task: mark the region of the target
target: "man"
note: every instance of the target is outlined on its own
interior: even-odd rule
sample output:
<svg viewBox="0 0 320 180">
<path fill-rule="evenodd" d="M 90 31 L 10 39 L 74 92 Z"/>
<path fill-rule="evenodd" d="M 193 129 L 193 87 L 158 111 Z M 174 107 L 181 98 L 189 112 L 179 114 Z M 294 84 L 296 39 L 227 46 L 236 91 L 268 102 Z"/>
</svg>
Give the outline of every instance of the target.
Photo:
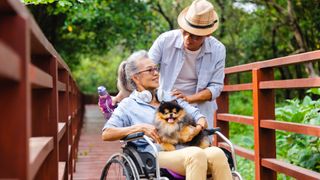
<svg viewBox="0 0 320 180">
<path fill-rule="evenodd" d="M 198 107 L 201 113 L 207 117 L 209 129 L 213 127 L 213 115 L 217 107 L 215 100 L 220 94 L 223 88 L 224 72 L 226 52 L 224 45 L 211 35 L 218 27 L 219 23 L 217 14 L 214 9 L 213 5 L 209 2 L 205 0 L 195 0 L 192 4 L 181 12 L 178 17 L 178 23 L 181 29 L 174 30 L 163 33 L 156 39 L 149 51 L 149 56 L 155 63 L 160 65 L 160 87 L 167 91 L 172 91 L 172 94 Z"/>
</svg>

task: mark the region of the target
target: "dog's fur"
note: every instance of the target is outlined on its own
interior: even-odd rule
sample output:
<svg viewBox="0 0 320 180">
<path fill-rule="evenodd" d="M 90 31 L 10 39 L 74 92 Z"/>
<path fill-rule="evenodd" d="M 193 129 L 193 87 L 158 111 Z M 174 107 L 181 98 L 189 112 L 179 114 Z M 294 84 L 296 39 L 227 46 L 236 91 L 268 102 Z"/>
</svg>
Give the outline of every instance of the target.
<svg viewBox="0 0 320 180">
<path fill-rule="evenodd" d="M 196 125 L 194 121 L 177 102 L 178 101 L 174 101 L 164 102 L 163 100 L 157 110 L 154 122 L 156 128 L 159 135 L 161 139 L 161 143 L 162 149 L 166 151 L 170 151 L 175 150 L 175 145 L 180 144 L 190 146 L 198 146 L 202 148 L 209 147 L 210 143 L 206 130 L 201 131 L 198 135 L 194 137 L 191 141 L 187 142 L 186 141 L 190 134 L 192 134 L 195 129 Z"/>
</svg>

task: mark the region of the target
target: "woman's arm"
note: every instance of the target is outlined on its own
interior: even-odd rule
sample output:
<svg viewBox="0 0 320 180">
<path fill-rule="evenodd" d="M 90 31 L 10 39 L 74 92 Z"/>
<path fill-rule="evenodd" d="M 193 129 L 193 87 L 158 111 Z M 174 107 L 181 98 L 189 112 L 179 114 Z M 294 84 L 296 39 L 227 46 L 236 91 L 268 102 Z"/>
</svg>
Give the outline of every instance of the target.
<svg viewBox="0 0 320 180">
<path fill-rule="evenodd" d="M 102 139 L 105 141 L 112 141 L 119 140 L 130 134 L 132 134 L 138 132 L 144 132 L 144 134 L 155 140 L 155 141 L 159 143 L 160 141 L 160 137 L 159 137 L 156 129 L 153 125 L 147 124 L 136 124 L 138 125 L 134 125 L 127 127 L 111 127 L 104 129 L 102 135 Z"/>
</svg>

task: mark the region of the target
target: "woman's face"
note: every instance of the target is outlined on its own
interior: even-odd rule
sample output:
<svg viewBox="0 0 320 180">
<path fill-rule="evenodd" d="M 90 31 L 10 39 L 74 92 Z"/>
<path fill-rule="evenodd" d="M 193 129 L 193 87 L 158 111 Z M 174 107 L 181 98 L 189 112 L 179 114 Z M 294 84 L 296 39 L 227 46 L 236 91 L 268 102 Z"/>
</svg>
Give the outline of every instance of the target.
<svg viewBox="0 0 320 180">
<path fill-rule="evenodd" d="M 136 83 L 138 90 L 142 90 L 140 86 L 147 90 L 153 90 L 159 87 L 159 69 L 157 65 L 150 59 L 147 59 L 147 58 L 137 62 L 137 64 L 138 72 L 134 75 L 136 80 Z"/>
</svg>

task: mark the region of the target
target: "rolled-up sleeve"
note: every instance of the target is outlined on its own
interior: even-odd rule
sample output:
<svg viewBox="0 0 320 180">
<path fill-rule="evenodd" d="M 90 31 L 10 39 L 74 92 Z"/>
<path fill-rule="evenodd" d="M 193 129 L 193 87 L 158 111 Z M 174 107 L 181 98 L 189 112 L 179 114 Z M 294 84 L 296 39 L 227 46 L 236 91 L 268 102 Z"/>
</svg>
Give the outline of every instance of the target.
<svg viewBox="0 0 320 180">
<path fill-rule="evenodd" d="M 181 99 L 177 99 L 177 103 L 178 102 L 180 106 L 184 108 L 187 114 L 188 114 L 197 122 L 200 118 L 204 117 L 205 119 L 205 116 L 201 114 L 199 109 L 191 105 L 187 102 Z"/>
<path fill-rule="evenodd" d="M 150 58 L 151 59 L 153 60 L 155 64 L 160 64 L 161 62 L 163 48 L 163 44 L 165 40 L 165 38 L 163 34 L 161 34 L 154 42 L 150 49 L 149 48 L 148 54 Z"/>
<path fill-rule="evenodd" d="M 225 72 L 224 74 L 225 65 L 226 51 L 226 50 L 224 46 L 222 44 L 219 49 L 218 58 L 217 58 L 218 60 L 215 66 L 215 70 L 212 75 L 211 79 L 209 82 L 207 87 L 210 91 L 212 95 L 212 100 L 216 99 L 219 96 L 223 89 L 224 83 Z"/>
</svg>

